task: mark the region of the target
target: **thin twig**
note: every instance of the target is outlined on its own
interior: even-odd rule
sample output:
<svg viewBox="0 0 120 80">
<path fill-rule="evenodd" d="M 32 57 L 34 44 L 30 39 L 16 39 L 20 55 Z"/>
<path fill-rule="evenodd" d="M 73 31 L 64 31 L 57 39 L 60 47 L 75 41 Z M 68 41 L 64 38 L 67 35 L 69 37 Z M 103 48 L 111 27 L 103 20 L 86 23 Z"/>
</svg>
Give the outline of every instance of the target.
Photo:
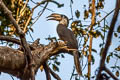
<svg viewBox="0 0 120 80">
<path fill-rule="evenodd" d="M 87 65 L 88 63 L 88 61 L 86 61 L 86 63 L 82 70 L 83 71 Z"/>
<path fill-rule="evenodd" d="M 47 64 L 48 63 L 45 63 L 43 64 L 46 75 L 46 79 L 48 80 L 52 80 L 51 79 L 49 68 Z"/>
<path fill-rule="evenodd" d="M 73 21 L 73 16 L 72 5 L 72 0 L 70 2 L 70 6 L 71 14 L 72 18 L 71 18 Z"/>
<path fill-rule="evenodd" d="M 117 66 L 117 61 L 118 63 L 119 59 L 118 57 L 115 62 L 114 66 Z M 113 72 L 115 68 L 113 68 L 112 70 Z"/>
<path fill-rule="evenodd" d="M 26 1 L 23 7 L 20 11 L 20 14 L 24 11 L 29 1 L 30 0 L 26 0 Z"/>
<path fill-rule="evenodd" d="M 20 11 L 20 14 L 17 19 L 16 21 L 18 24 L 21 18 L 21 16 L 23 16 L 25 12 L 26 9 L 25 9 L 29 1 L 30 0 L 26 0 L 25 4 L 24 5 Z"/>
<path fill-rule="evenodd" d="M 30 36 L 32 40 L 33 42 L 34 40 L 29 30 L 28 31 Z"/>
<path fill-rule="evenodd" d="M 74 75 L 75 70 L 75 66 L 73 66 L 73 70 L 72 75 L 71 74 L 70 80 L 72 80 L 73 75 Z"/>
<path fill-rule="evenodd" d="M 24 33 L 28 32 L 27 31 L 27 29 L 26 31 L 27 27 L 29 24 L 31 20 L 33 13 L 31 13 L 25 25 L 24 29 Z"/>
<path fill-rule="evenodd" d="M 53 77 L 58 80 L 62 80 L 56 73 L 52 71 L 50 67 L 48 65 L 48 68 Z"/>
<path fill-rule="evenodd" d="M 52 12 L 56 12 L 51 9 L 47 8 L 46 8 L 46 10 L 48 10 Z M 43 8 L 45 6 L 41 6 L 41 5 L 39 6 Z"/>
<path fill-rule="evenodd" d="M 30 15 L 28 19 L 24 29 L 24 34 L 26 31 L 28 30 L 26 30 L 29 23 L 32 17 L 34 10 L 44 2 L 40 2 L 42 3 L 36 3 L 38 4 L 34 7 L 33 7 Z M 32 28 L 30 27 L 34 25 L 32 24 L 35 24 L 37 20 L 38 20 L 45 10 L 48 4 L 48 2 L 47 2 L 41 13 L 42 14 L 39 14 L 36 20 L 31 24 L 29 28 Z"/>
<path fill-rule="evenodd" d="M 45 10 L 48 4 L 48 1 L 45 6 L 41 12 L 41 14 L 39 14 L 37 18 L 32 24 L 30 27 L 34 24 L 37 22 L 35 21 L 39 21 L 38 20 Z"/>
<path fill-rule="evenodd" d="M 104 70 L 115 80 L 120 80 L 114 75 L 113 74 L 105 65 Z"/>
<path fill-rule="evenodd" d="M 51 9 L 47 8 L 46 8 L 46 10 L 48 10 L 52 12 L 56 12 Z M 34 4 L 38 4 L 38 3 L 33 1 L 33 0 L 30 1 L 34 3 Z M 43 8 L 45 7 L 41 5 L 40 5 L 39 6 Z"/>
<path fill-rule="evenodd" d="M 113 9 L 113 10 L 109 12 L 106 16 L 101 19 L 102 20 L 97 21 L 97 24 L 101 22 L 102 21 L 112 13 L 115 9 Z"/>
<path fill-rule="evenodd" d="M 92 58 L 91 60 L 92 54 L 92 47 L 93 35 L 90 34 L 89 37 L 90 37 L 89 48 L 88 62 L 88 80 L 90 80 L 91 72 L 91 62 Z M 96 17 L 95 12 L 96 11 L 95 4 L 95 0 L 92 0 L 92 18 L 90 27 L 90 31 L 94 30 L 93 29 L 93 27 L 95 23 L 95 15 Z"/>
</svg>

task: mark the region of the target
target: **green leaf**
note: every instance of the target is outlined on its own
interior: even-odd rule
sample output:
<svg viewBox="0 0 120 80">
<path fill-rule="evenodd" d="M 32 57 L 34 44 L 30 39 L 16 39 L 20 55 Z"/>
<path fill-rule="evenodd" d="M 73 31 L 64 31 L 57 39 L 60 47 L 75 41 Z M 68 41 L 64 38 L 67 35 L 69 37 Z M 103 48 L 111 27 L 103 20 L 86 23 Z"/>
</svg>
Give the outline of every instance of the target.
<svg viewBox="0 0 120 80">
<path fill-rule="evenodd" d="M 73 0 L 71 0 L 72 5 L 73 4 Z"/>
<path fill-rule="evenodd" d="M 89 16 L 89 11 L 85 10 L 84 13 L 84 19 L 87 19 Z"/>
<path fill-rule="evenodd" d="M 9 46 L 12 47 L 13 45 L 13 43 L 9 43 Z"/>
<path fill-rule="evenodd" d="M 117 32 L 120 33 L 120 24 L 117 29 Z"/>
<path fill-rule="evenodd" d="M 109 63 L 110 57 L 113 57 L 113 52 L 111 52 L 107 57 L 106 62 Z"/>
<path fill-rule="evenodd" d="M 119 71 L 120 70 L 120 66 L 116 66 L 116 69 L 117 67 Z"/>
<path fill-rule="evenodd" d="M 116 57 L 120 59 L 120 55 L 116 54 L 114 54 Z"/>
<path fill-rule="evenodd" d="M 114 33 L 114 36 L 117 37 L 118 37 L 117 33 Z"/>
<path fill-rule="evenodd" d="M 45 4 L 46 1 L 41 1 L 40 4 Z"/>
<path fill-rule="evenodd" d="M 110 56 L 107 56 L 106 62 L 109 63 L 110 59 Z"/>
<path fill-rule="evenodd" d="M 61 56 L 62 58 L 66 58 L 65 57 L 62 53 Z"/>
<path fill-rule="evenodd" d="M 94 49 L 91 50 L 96 53 L 98 52 Z"/>
<path fill-rule="evenodd" d="M 92 60 L 92 64 L 96 63 L 95 62 L 95 59 L 93 55 L 91 56 Z"/>
<path fill-rule="evenodd" d="M 28 28 L 33 32 L 34 32 L 33 28 Z"/>
<path fill-rule="evenodd" d="M 101 47 L 105 44 L 101 43 L 100 42 L 99 47 Z"/>
<path fill-rule="evenodd" d="M 101 33 L 100 35 L 102 40 L 104 39 L 104 37 Z"/>
<path fill-rule="evenodd" d="M 116 47 L 118 48 L 115 48 L 116 51 L 120 51 L 120 46 Z"/>
<path fill-rule="evenodd" d="M 95 38 L 100 37 L 98 36 L 102 36 L 102 33 L 100 31 L 96 30 Z"/>
<path fill-rule="evenodd" d="M 116 74 L 117 77 L 119 77 L 119 71 L 117 70 L 115 74 Z"/>
<path fill-rule="evenodd" d="M 110 68 L 114 69 L 117 67 L 113 66 Z"/>
<path fill-rule="evenodd" d="M 60 62 L 56 61 L 55 60 L 56 65 L 60 65 Z"/>
<path fill-rule="evenodd" d="M 113 69 L 118 68 L 116 69 L 120 70 L 120 66 L 114 66 L 110 67 Z"/>
<path fill-rule="evenodd" d="M 97 12 L 96 15 L 100 17 L 101 17 L 101 13 L 99 12 Z"/>
<path fill-rule="evenodd" d="M 83 5 L 84 9 L 86 6 L 87 5 Z"/>
<path fill-rule="evenodd" d="M 96 76 L 91 76 L 92 79 L 96 78 L 94 77 Z"/>
<path fill-rule="evenodd" d="M 52 67 L 54 71 L 58 71 L 59 73 L 59 68 L 54 64 L 52 64 Z"/>
<path fill-rule="evenodd" d="M 78 19 L 80 17 L 80 13 L 77 9 L 75 13 L 75 14 Z"/>
<path fill-rule="evenodd" d="M 112 57 L 113 57 L 113 52 L 111 52 L 109 56 Z"/>
<path fill-rule="evenodd" d="M 105 29 L 108 30 L 109 30 L 110 27 L 107 25 L 105 25 Z"/>
</svg>

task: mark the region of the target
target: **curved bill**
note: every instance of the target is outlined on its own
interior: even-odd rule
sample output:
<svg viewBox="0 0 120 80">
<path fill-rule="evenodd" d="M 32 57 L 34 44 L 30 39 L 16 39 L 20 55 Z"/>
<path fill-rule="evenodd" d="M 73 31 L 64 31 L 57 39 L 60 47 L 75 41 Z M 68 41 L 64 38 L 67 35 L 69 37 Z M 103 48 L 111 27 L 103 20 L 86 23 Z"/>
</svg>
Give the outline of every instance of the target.
<svg viewBox="0 0 120 80">
<path fill-rule="evenodd" d="M 51 15 L 46 18 L 48 18 L 47 21 L 49 20 L 53 20 L 60 21 L 61 19 L 61 14 L 54 13 L 52 14 Z"/>
</svg>

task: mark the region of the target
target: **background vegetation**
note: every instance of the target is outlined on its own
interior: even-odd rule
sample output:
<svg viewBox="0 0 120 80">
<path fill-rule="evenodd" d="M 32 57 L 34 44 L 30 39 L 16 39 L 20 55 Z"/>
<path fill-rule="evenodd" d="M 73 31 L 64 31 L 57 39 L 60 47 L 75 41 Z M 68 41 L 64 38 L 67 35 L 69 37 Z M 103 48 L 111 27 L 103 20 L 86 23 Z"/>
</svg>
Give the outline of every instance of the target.
<svg viewBox="0 0 120 80">
<path fill-rule="evenodd" d="M 72 69 L 71 74 L 70 80 L 74 79 L 77 80 L 83 79 L 84 80 L 88 79 L 89 80 L 97 79 L 98 80 L 106 80 L 113 79 L 118 80 L 120 71 L 120 65 L 119 60 L 120 62 L 120 31 L 119 16 L 120 0 L 113 1 L 116 2 L 116 3 L 112 11 L 107 12 L 106 5 L 107 1 L 107 0 L 87 0 L 85 4 L 83 0 L 78 1 L 76 0 L 69 0 L 69 4 L 70 4 L 68 9 L 70 10 L 69 17 L 69 22 L 70 20 L 69 26 L 71 27 L 69 27 L 74 33 L 79 43 L 79 51 L 81 56 L 80 59 L 82 67 L 83 73 L 83 77 L 81 77 L 75 72 L 75 68 Z M 10 47 L 14 49 L 20 49 L 21 51 L 21 47 L 22 46 L 24 50 L 25 55 L 27 55 L 30 59 L 30 64 L 35 62 L 32 59 L 31 55 L 30 55 L 32 50 L 30 49 L 28 45 L 33 43 L 35 39 L 33 38 L 35 37 L 31 35 L 36 32 L 36 28 L 35 30 L 34 24 L 40 20 L 42 20 L 41 16 L 47 14 L 44 14 L 47 10 L 54 14 L 54 8 L 55 7 L 57 6 L 58 9 L 62 9 L 66 5 L 66 1 L 62 3 L 58 0 L 40 0 L 35 1 L 31 0 L 0 0 L 0 34 L 1 46 L 3 46 Z M 61 62 L 58 57 L 65 58 L 66 58 L 63 53 L 55 55 L 54 55 L 47 59 L 49 60 L 45 62 L 50 68 L 48 68 L 47 67 L 48 71 L 51 67 L 53 72 L 57 72 L 61 71 L 59 70 Z M 50 43 L 58 41 L 56 37 L 47 36 L 49 37 L 45 39 Z M 21 46 L 17 45 L 19 44 L 11 40 L 12 38 L 21 40 Z M 32 43 L 28 42 L 29 40 L 24 36 L 30 36 L 31 40 Z M 93 71 L 91 67 L 95 65 L 97 64 L 96 70 Z M 12 15 L 5 9 L 3 9 L 6 7 L 11 11 Z M 31 73 L 32 76 L 31 79 L 34 80 L 33 78 L 36 75 Z M 51 80 L 46 73 L 47 80 Z M 83 5 L 76 5 L 76 3 L 80 3 L 79 2 Z M 45 34 L 50 30 L 45 29 L 46 33 L 43 34 Z M 10 37 L 10 40 L 7 40 L 6 37 Z M 45 46 L 49 44 L 42 44 L 42 41 L 41 44 Z M 111 6 L 114 4 L 109 4 L 107 6 Z M 74 6 L 75 4 L 77 7 L 76 9 Z M 56 74 L 52 74 L 53 76 L 55 75 L 59 76 Z M 5 7 L 2 4 L 3 2 L 5 5 Z M 52 6 L 47 4 L 52 4 L 53 8 Z M 13 19 L 15 19 L 15 24 L 13 20 Z M 98 46 L 96 48 L 96 45 L 100 45 Z M 2 73 L 2 68 L 0 69 Z M 59 80 L 60 80 L 58 76 L 57 78 Z M 42 67 L 39 68 L 42 70 Z M 32 5 L 30 4 L 34 4 L 34 6 Z M 42 26 L 44 27 L 44 23 Z M 99 62 L 98 58 L 100 58 Z M 30 69 L 32 70 L 31 66 Z M 14 17 L 12 18 L 10 16 Z M 110 48 L 111 50 L 108 49 Z M 100 62 L 99 64 L 97 63 Z"/>
</svg>

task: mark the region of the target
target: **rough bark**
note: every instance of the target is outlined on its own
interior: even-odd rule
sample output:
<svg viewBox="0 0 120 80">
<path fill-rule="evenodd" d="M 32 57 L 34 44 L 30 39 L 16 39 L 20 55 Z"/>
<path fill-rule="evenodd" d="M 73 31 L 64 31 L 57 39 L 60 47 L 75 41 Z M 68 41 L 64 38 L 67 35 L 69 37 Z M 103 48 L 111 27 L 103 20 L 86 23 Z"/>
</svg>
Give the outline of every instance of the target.
<svg viewBox="0 0 120 80">
<path fill-rule="evenodd" d="M 8 18 L 14 26 L 15 30 L 16 28 L 16 33 L 18 34 L 21 41 L 21 44 L 23 48 L 25 56 L 27 57 L 25 57 L 26 59 L 26 67 L 24 68 L 29 68 L 31 69 L 26 69 L 24 70 L 24 74 L 25 74 L 30 71 L 31 76 L 30 74 L 28 79 L 25 79 L 25 80 L 27 80 L 31 78 L 31 80 L 35 80 L 35 73 L 33 68 L 34 62 L 31 52 L 29 45 L 27 43 L 24 32 L 22 30 L 18 24 L 17 23 L 12 14 L 12 13 L 7 7 L 2 0 L 0 0 L 0 7 L 3 11 L 5 15 L 6 14 Z M 24 78 L 25 77 L 27 76 L 24 76 L 23 79 L 21 80 L 24 80 Z M 27 70 L 29 71 L 26 71 Z"/>
<path fill-rule="evenodd" d="M 24 52 L 19 50 L 3 46 L 0 46 L 0 65 L 1 63 L 0 68 L 0 72 L 2 72 L 10 74 L 17 77 L 21 79 L 24 76 L 26 76 L 26 80 L 30 75 L 30 74 L 29 70 L 26 71 L 28 71 L 26 75 L 23 75 L 24 71 L 24 68 L 26 64 Z M 58 44 L 55 42 L 51 42 L 51 43 L 45 46 L 41 45 L 38 45 L 35 50 L 32 51 L 32 55 L 35 62 L 34 71 L 35 69 L 35 75 L 38 70 L 40 66 L 41 65 L 45 63 L 47 59 L 48 60 L 51 56 L 58 54 L 62 52 L 67 52 L 68 54 L 68 50 L 64 48 L 64 44 Z"/>
</svg>

